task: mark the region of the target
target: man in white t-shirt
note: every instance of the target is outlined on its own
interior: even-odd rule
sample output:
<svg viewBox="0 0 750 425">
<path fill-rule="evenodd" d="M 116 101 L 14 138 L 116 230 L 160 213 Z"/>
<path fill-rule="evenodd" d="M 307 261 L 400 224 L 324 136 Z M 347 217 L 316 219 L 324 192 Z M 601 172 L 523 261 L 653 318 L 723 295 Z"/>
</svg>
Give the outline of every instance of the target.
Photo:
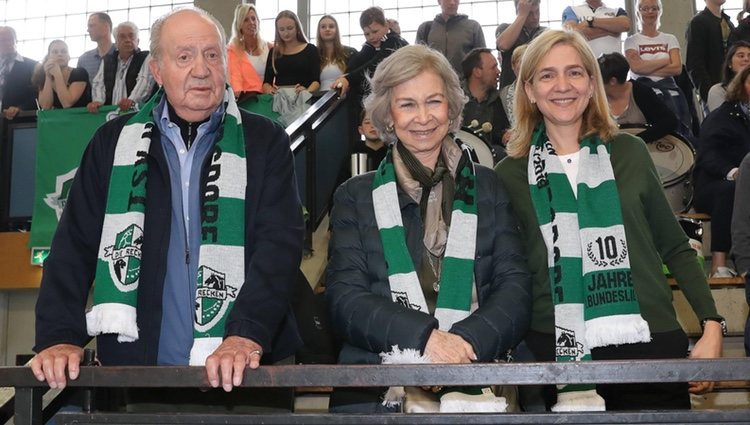
<svg viewBox="0 0 750 425">
<path fill-rule="evenodd" d="M 605 6 L 601 0 L 587 0 L 584 4 L 576 6 L 569 6 L 563 11 L 562 20 L 564 27 L 580 32 L 586 38 L 596 57 L 602 54 L 615 52 L 622 53 L 621 33 L 629 31 L 631 24 L 626 12 L 621 8 L 612 8 Z"/>
</svg>

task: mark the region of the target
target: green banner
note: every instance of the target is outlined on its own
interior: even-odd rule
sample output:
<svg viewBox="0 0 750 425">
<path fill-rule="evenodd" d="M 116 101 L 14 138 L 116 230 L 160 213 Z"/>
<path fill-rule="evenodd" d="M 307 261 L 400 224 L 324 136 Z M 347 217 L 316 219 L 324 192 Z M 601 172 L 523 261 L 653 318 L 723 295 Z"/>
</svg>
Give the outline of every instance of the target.
<svg viewBox="0 0 750 425">
<path fill-rule="evenodd" d="M 116 110 L 117 106 L 102 106 L 97 114 L 90 114 L 86 108 L 55 109 L 38 111 L 35 183 L 35 198 L 29 247 L 49 247 L 67 198 L 71 183 L 85 149 L 97 128 L 106 121 L 108 113 Z"/>
<path fill-rule="evenodd" d="M 102 106 L 98 114 L 90 114 L 86 108 L 55 109 L 38 111 L 35 183 L 35 198 L 29 247 L 49 247 L 67 198 L 68 192 L 82 155 L 91 138 L 98 127 L 106 121 L 108 113 L 115 111 L 117 106 Z M 272 111 L 273 95 L 261 94 L 241 100 L 239 105 L 242 109 L 262 115 L 274 120 L 278 120 L 279 114 Z"/>
<path fill-rule="evenodd" d="M 261 115 L 271 119 L 279 123 L 280 114 L 272 110 L 273 100 L 273 95 L 267 94 L 258 94 L 240 98 L 238 101 L 238 105 L 241 109 Z"/>
</svg>

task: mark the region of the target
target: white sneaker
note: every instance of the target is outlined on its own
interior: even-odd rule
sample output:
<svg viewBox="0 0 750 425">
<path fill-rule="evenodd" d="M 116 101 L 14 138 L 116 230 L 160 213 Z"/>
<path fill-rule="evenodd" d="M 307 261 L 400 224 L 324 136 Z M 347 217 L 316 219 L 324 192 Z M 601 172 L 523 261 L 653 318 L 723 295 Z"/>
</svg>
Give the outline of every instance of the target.
<svg viewBox="0 0 750 425">
<path fill-rule="evenodd" d="M 729 278 L 737 276 L 737 272 L 734 270 L 728 267 L 723 266 L 719 266 L 716 272 L 709 277 L 716 278 Z"/>
</svg>

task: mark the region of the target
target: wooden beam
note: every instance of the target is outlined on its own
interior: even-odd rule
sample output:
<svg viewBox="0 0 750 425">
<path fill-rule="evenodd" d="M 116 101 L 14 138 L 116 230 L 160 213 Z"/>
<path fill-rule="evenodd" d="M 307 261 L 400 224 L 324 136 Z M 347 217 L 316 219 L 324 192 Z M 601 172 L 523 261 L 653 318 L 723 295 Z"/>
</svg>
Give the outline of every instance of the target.
<svg viewBox="0 0 750 425">
<path fill-rule="evenodd" d="M 27 246 L 29 238 L 29 233 L 23 232 L 0 232 L 0 290 L 25 289 L 34 289 L 39 288 L 42 272 L 42 268 L 37 266 L 32 266 L 30 262 L 31 252 Z"/>
</svg>

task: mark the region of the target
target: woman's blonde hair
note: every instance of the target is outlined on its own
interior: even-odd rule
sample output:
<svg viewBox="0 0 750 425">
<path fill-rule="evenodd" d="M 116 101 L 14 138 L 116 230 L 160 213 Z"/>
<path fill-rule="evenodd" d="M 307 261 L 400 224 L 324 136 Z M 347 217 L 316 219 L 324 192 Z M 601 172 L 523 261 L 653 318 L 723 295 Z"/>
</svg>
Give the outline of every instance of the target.
<svg viewBox="0 0 750 425">
<path fill-rule="evenodd" d="M 257 20 L 257 30 L 255 35 L 257 48 L 261 50 L 261 55 L 267 54 L 268 43 L 262 39 L 260 32 L 260 18 L 257 9 L 254 4 L 244 3 L 240 3 L 235 9 L 232 27 L 232 37 L 230 41 L 239 52 L 243 51 L 245 47 L 244 42 L 244 36 L 242 33 L 242 26 L 245 18 L 250 11 L 253 11 Z"/>
<path fill-rule="evenodd" d="M 339 26 L 337 20 L 331 15 L 326 14 L 321 17 L 318 22 L 316 41 L 320 58 L 321 69 L 330 64 L 336 64 L 343 72 L 346 68 L 348 57 L 347 52 L 342 45 L 341 40 Z M 328 48 L 321 38 L 320 25 L 324 19 L 332 20 L 336 28 L 336 35 L 333 41 L 333 47 L 329 50 Z"/>
<path fill-rule="evenodd" d="M 393 125 L 393 119 L 391 111 L 391 101 L 393 89 L 397 86 L 416 77 L 426 71 L 431 71 L 438 75 L 444 83 L 445 95 L 449 107 L 448 116 L 450 120 L 449 131 L 454 132 L 460 129 L 462 112 L 467 99 L 461 87 L 458 76 L 443 54 L 424 45 L 418 44 L 402 47 L 380 63 L 369 80 L 371 91 L 363 101 L 364 108 L 370 113 L 371 120 L 383 141 L 387 143 L 394 143 L 397 138 Z"/>
<path fill-rule="evenodd" d="M 309 43 L 305 35 L 300 21 L 297 15 L 293 11 L 287 10 L 282 10 L 277 16 L 274 24 L 275 38 L 272 58 L 272 66 L 275 74 L 278 72 L 276 68 L 276 59 L 282 56 L 283 50 L 286 50 L 286 44 L 281 38 L 277 26 L 279 19 L 286 18 L 293 20 L 295 22 L 296 32 L 296 40 L 302 43 Z"/>
<path fill-rule="evenodd" d="M 636 5 L 637 23 L 640 32 L 642 30 L 642 18 L 640 10 L 640 7 L 643 0 L 638 0 Z M 657 31 L 661 25 L 661 18 L 663 13 L 663 9 L 662 0 L 657 0 L 657 5 L 659 9 L 658 14 L 656 27 Z"/>
<path fill-rule="evenodd" d="M 511 131 L 511 137 L 507 147 L 508 155 L 515 158 L 523 157 L 528 155 L 532 136 L 535 128 L 544 118 L 536 104 L 532 103 L 527 94 L 525 88 L 526 84 L 533 85 L 533 78 L 540 63 L 555 46 L 561 44 L 570 46 L 575 49 L 580 57 L 584 68 L 590 77 L 593 84 L 592 96 L 583 113 L 580 137 L 596 134 L 604 141 L 611 139 L 618 130 L 617 125 L 610 115 L 606 96 L 599 67 L 592 51 L 585 40 L 579 33 L 568 30 L 548 29 L 533 40 L 529 45 L 523 55 L 518 77 L 513 106 L 515 123 Z"/>
</svg>

